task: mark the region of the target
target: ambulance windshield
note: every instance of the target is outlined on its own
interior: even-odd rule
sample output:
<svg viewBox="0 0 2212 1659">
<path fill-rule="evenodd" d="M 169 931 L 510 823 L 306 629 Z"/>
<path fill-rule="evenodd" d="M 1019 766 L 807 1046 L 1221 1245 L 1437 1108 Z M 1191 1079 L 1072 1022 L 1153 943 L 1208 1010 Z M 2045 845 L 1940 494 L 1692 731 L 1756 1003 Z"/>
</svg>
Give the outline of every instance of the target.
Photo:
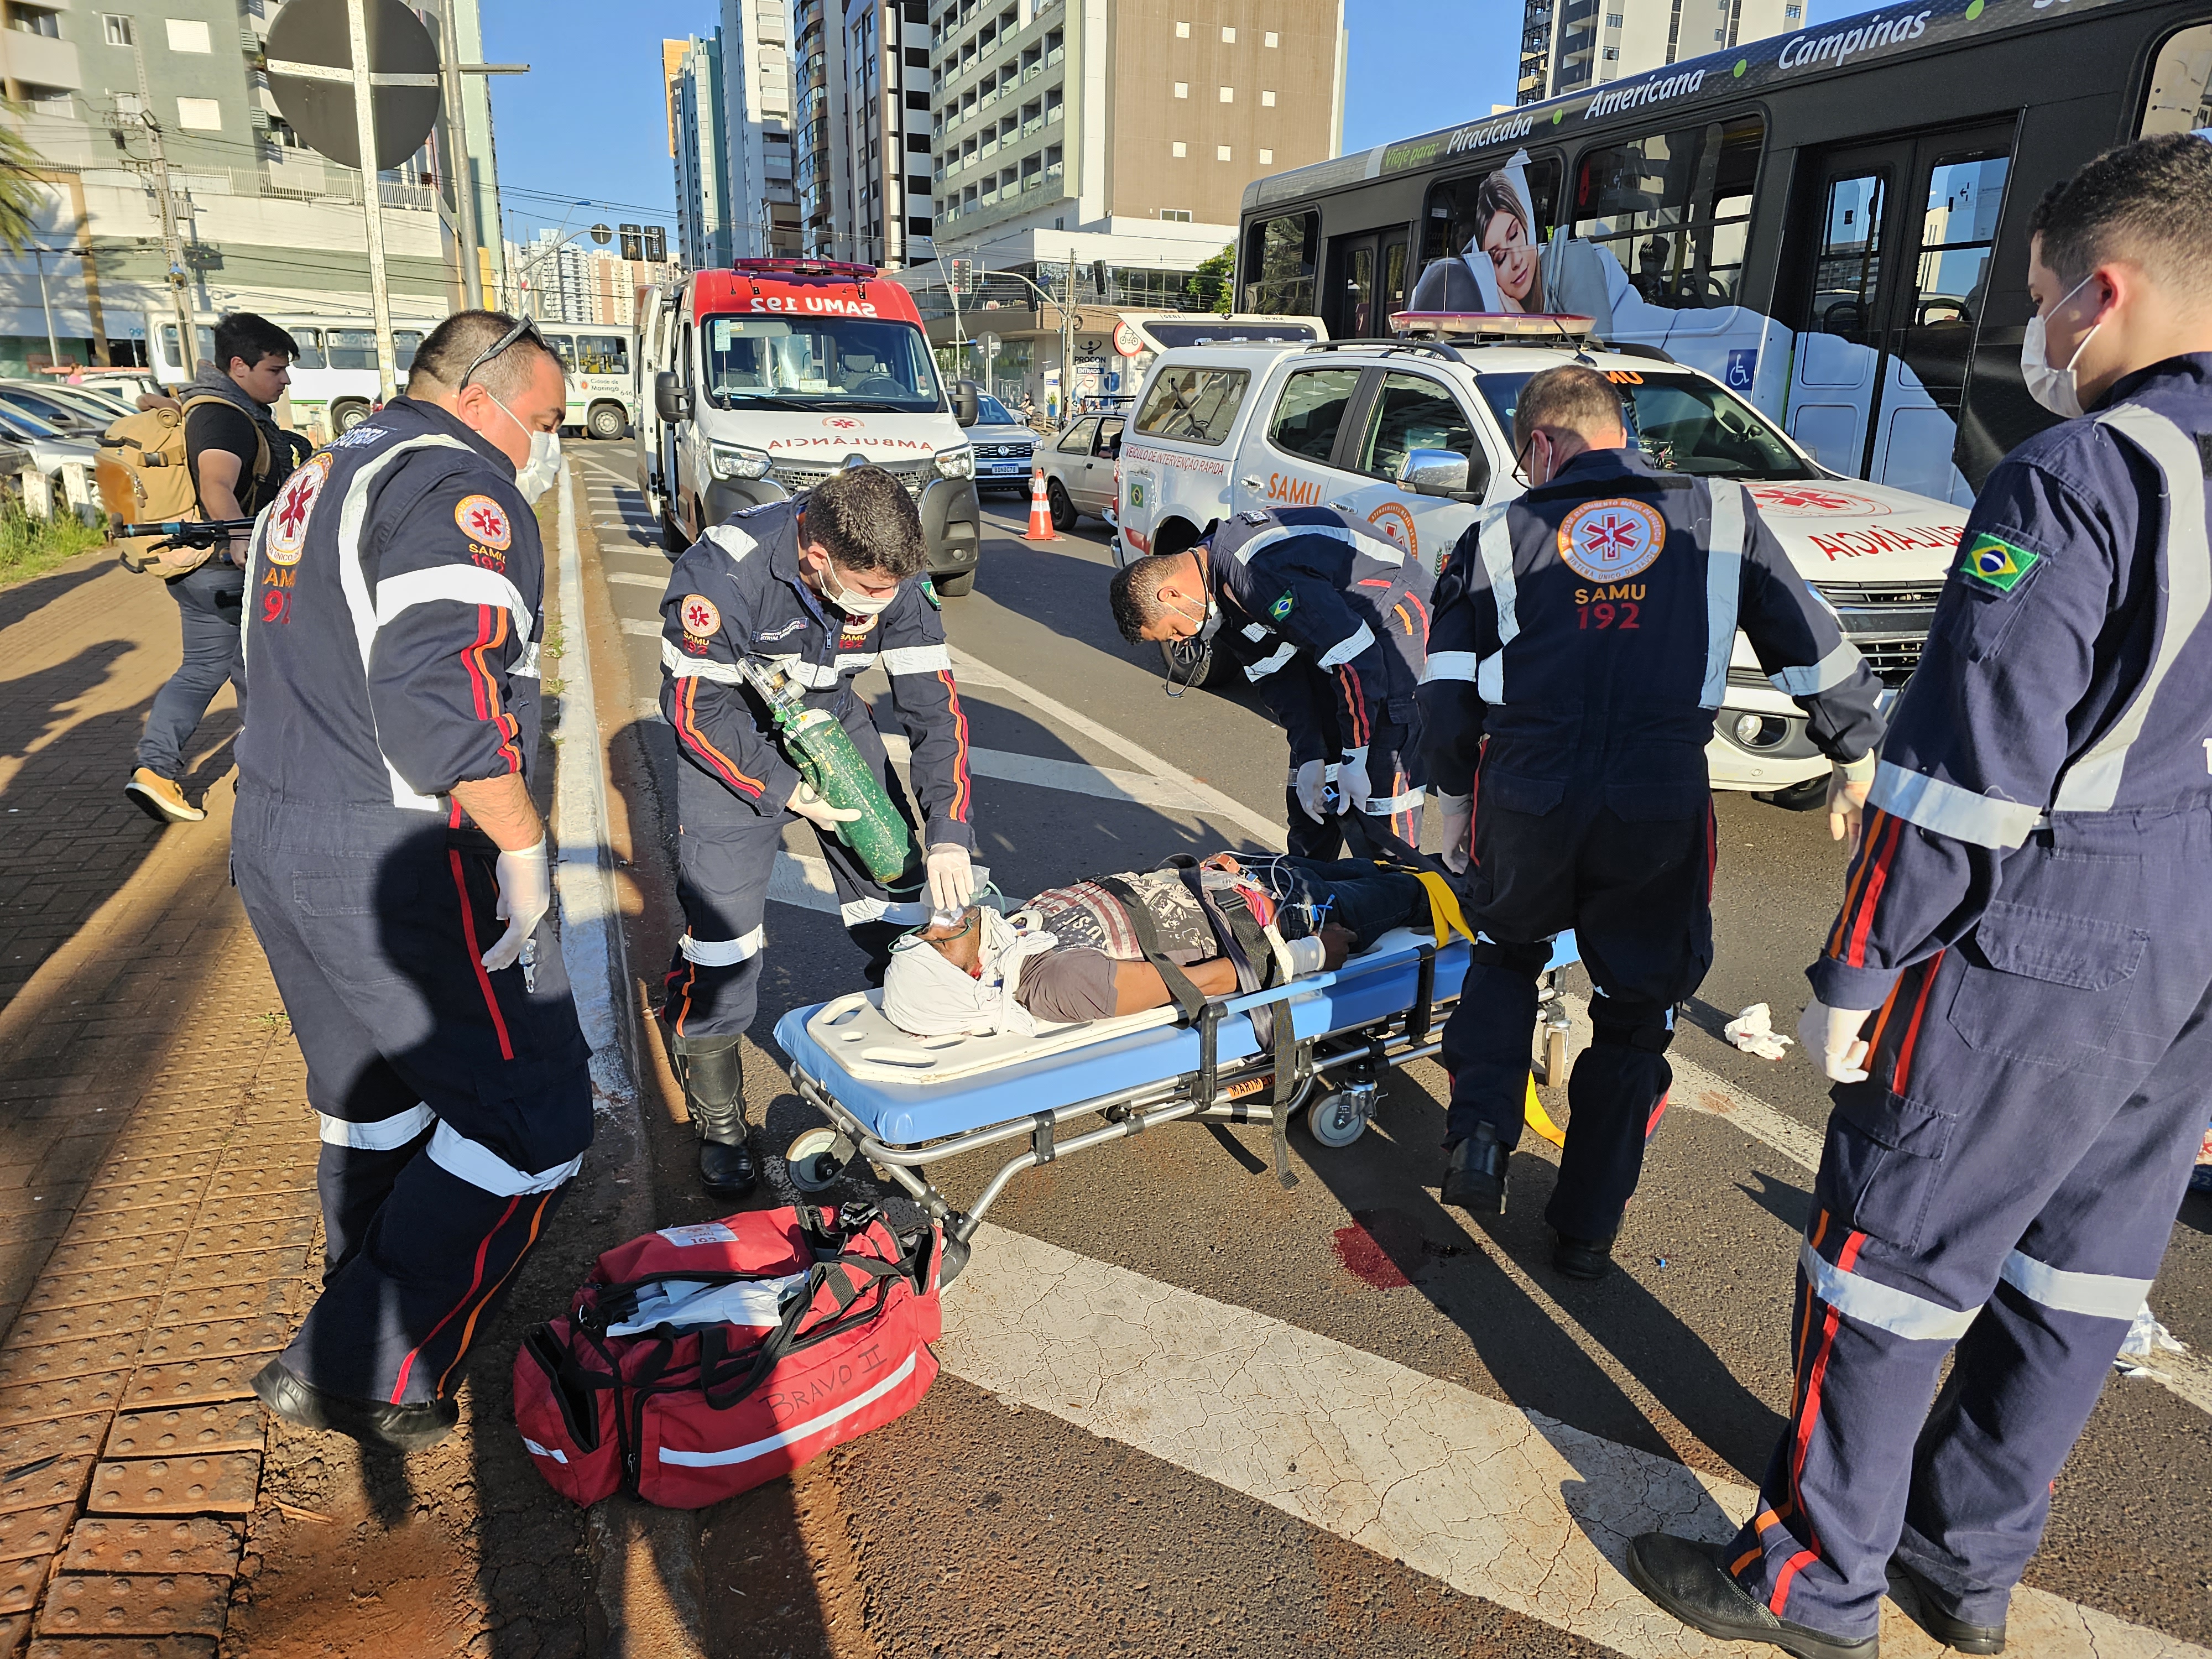
<svg viewBox="0 0 2212 1659">
<path fill-rule="evenodd" d="M 808 410 L 890 413 L 935 413 L 946 408 L 924 337 L 908 322 L 865 318 L 744 314 L 710 316 L 702 320 L 708 395 L 720 409 Z"/>
<path fill-rule="evenodd" d="M 1622 397 L 1631 441 L 1661 470 L 1705 477 L 1718 476 L 1748 480 L 1801 481 L 1823 476 L 1807 465 L 1758 410 L 1721 386 L 1700 376 L 1662 371 L 1606 371 Z M 1480 374 L 1477 384 L 1507 434 L 1513 431 L 1513 413 L 1520 388 L 1531 376 L 1526 374 Z"/>
</svg>

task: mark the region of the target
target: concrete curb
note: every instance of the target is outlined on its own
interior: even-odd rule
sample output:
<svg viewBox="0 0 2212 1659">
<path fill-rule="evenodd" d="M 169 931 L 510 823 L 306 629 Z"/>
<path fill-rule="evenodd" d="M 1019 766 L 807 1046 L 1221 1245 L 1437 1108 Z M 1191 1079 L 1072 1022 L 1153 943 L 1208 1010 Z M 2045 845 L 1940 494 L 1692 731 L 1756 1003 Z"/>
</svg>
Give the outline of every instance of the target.
<svg viewBox="0 0 2212 1659">
<path fill-rule="evenodd" d="M 592 683 L 572 464 L 564 461 L 558 485 L 558 595 L 563 649 L 555 807 L 556 886 L 561 909 L 562 951 L 585 1036 L 592 1047 L 592 1072 L 602 1156 L 635 1171 L 648 1168 L 641 1092 L 636 1085 L 639 1032 L 631 999 L 623 935 L 608 853 L 605 744 Z M 697 1518 L 618 1497 L 593 1506 L 588 1516 L 593 1590 L 606 1620 L 606 1659 L 704 1659 L 703 1619 L 696 1588 L 700 1575 Z M 650 1181 L 635 1180 L 623 1190 L 611 1243 L 647 1231 L 655 1223 Z"/>
</svg>

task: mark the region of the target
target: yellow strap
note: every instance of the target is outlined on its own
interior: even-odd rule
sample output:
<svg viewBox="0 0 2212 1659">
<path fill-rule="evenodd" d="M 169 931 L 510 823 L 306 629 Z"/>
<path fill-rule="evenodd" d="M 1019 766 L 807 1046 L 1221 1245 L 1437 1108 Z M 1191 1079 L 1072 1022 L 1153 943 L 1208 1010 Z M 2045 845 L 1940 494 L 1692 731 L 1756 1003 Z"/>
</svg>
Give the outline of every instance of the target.
<svg viewBox="0 0 2212 1659">
<path fill-rule="evenodd" d="M 1524 1118 L 1528 1127 L 1542 1138 L 1558 1147 L 1564 1148 L 1565 1133 L 1549 1116 L 1540 1099 L 1531 1074 L 1528 1080 L 1524 1109 Z"/>
<path fill-rule="evenodd" d="M 1443 948 L 1455 931 L 1466 939 L 1471 945 L 1476 942 L 1474 933 L 1465 919 L 1455 893 L 1443 876 L 1426 870 L 1412 871 L 1420 881 L 1429 898 L 1436 945 Z"/>
</svg>

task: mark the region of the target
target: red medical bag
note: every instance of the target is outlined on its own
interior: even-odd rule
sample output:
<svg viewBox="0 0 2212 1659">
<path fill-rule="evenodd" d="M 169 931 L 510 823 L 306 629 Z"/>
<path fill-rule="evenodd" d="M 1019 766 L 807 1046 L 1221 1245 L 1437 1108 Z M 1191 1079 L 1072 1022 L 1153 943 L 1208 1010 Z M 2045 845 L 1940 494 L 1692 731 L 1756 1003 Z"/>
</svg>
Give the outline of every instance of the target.
<svg viewBox="0 0 2212 1659">
<path fill-rule="evenodd" d="M 939 1370 L 929 1344 L 939 1336 L 941 1231 L 933 1224 L 904 1247 L 872 1206 L 760 1210 L 645 1235 L 600 1256 L 567 1316 L 533 1328 L 517 1354 L 514 1374 L 517 1425 L 541 1474 L 563 1495 L 588 1504 L 627 1486 L 647 1501 L 669 1508 L 702 1508 L 787 1473 L 835 1446 L 895 1419 L 921 1401 Z M 690 1322 L 683 1306 L 712 1312 L 716 1297 L 753 1303 L 740 1317 Z M 676 1321 L 647 1324 L 662 1308 L 676 1310 Z"/>
</svg>

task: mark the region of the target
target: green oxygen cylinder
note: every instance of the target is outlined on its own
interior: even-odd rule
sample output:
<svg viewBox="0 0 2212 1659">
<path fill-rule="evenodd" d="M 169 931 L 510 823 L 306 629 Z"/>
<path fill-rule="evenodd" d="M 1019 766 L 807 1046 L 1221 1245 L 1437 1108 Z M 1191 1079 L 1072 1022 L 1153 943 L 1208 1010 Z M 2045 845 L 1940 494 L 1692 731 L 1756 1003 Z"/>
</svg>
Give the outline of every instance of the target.
<svg viewBox="0 0 2212 1659">
<path fill-rule="evenodd" d="M 887 887 L 896 884 L 916 863 L 911 835 L 879 780 L 842 725 L 827 710 L 809 707 L 781 669 L 740 658 L 738 670 L 766 704 L 788 759 L 820 797 L 836 808 L 858 810 L 861 817 L 837 826 L 838 837 L 856 854 L 877 882 Z"/>
</svg>

